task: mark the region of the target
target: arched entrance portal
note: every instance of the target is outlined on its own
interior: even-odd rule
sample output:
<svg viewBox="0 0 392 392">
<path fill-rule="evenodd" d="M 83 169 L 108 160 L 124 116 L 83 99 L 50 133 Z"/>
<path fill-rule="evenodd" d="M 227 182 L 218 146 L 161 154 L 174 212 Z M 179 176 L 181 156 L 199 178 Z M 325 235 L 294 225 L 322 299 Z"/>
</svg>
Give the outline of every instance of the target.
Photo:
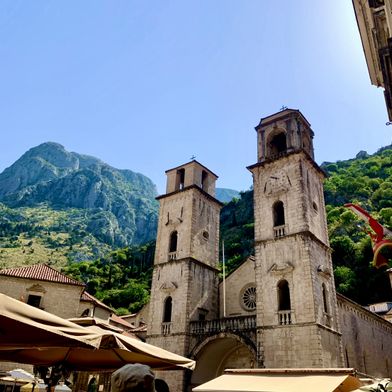
<svg viewBox="0 0 392 392">
<path fill-rule="evenodd" d="M 191 388 L 195 387 L 216 377 L 222 374 L 225 369 L 232 368 L 251 368 L 256 367 L 256 356 L 254 348 L 249 346 L 243 339 L 236 335 L 232 334 L 225 334 L 208 338 L 194 350 L 193 358 L 196 360 L 196 367 L 192 374 L 191 383 Z"/>
</svg>

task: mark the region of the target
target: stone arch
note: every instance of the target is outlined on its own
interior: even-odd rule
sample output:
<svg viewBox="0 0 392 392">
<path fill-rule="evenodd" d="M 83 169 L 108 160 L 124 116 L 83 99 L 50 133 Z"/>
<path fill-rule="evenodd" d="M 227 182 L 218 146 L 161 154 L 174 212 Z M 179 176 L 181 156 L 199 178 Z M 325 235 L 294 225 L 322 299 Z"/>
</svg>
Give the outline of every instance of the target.
<svg viewBox="0 0 392 392">
<path fill-rule="evenodd" d="M 190 357 L 196 360 L 196 367 L 192 374 L 191 383 L 192 388 L 210 380 L 222 374 L 225 368 L 248 368 L 257 367 L 256 345 L 250 339 L 233 333 L 221 333 L 209 337 L 197 345 L 192 351 Z"/>
<path fill-rule="evenodd" d="M 280 199 L 273 204 L 273 223 L 274 227 L 281 226 L 285 225 L 285 217 L 284 204 Z"/>
<path fill-rule="evenodd" d="M 208 173 L 204 170 L 202 171 L 201 180 L 201 186 L 202 190 L 207 191 L 208 179 Z"/>
<path fill-rule="evenodd" d="M 185 186 L 185 169 L 183 168 L 179 169 L 178 168 L 176 175 L 176 190 L 183 190 Z"/>
<path fill-rule="evenodd" d="M 165 299 L 164 303 L 163 312 L 163 320 L 161 320 L 165 323 L 171 322 L 172 320 L 172 298 L 173 297 L 169 296 Z"/>
<path fill-rule="evenodd" d="M 176 231 L 172 231 L 170 235 L 169 246 L 169 253 L 172 253 L 177 251 L 178 241 L 178 232 Z"/>
<path fill-rule="evenodd" d="M 273 159 L 287 152 L 287 135 L 285 131 L 285 130 L 277 128 L 277 129 L 272 132 L 268 135 L 266 148 L 267 154 L 267 158 L 269 158 Z"/>
<path fill-rule="evenodd" d="M 291 305 L 290 290 L 288 281 L 284 279 L 283 279 L 278 282 L 277 286 L 278 290 L 278 311 L 286 311 L 291 310 Z"/>
</svg>

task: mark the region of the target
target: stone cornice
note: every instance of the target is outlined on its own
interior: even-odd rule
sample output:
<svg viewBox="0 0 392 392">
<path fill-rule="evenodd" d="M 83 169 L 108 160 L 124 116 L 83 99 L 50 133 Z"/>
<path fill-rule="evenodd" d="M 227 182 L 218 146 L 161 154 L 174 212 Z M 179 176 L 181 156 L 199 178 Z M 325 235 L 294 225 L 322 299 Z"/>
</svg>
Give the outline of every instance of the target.
<svg viewBox="0 0 392 392">
<path fill-rule="evenodd" d="M 261 119 L 259 123 L 255 128 L 256 131 L 262 127 L 265 127 L 278 121 L 281 121 L 286 119 L 290 117 L 298 118 L 299 117 L 306 123 L 309 128 L 312 126 L 301 112 L 300 110 L 296 109 L 292 109 L 286 108 L 285 110 L 277 112 Z"/>
<path fill-rule="evenodd" d="M 195 264 L 206 268 L 214 272 L 219 272 L 219 269 L 218 269 L 200 261 L 192 257 L 184 257 L 186 258 L 181 258 L 155 264 L 153 268 L 155 269 L 158 267 L 167 265 L 172 264 L 178 264 L 186 262 L 194 263 Z"/>
<path fill-rule="evenodd" d="M 289 329 L 307 326 L 312 326 L 319 327 L 328 331 L 338 336 L 342 336 L 342 333 L 335 330 L 319 323 L 315 322 L 304 322 L 302 323 L 295 323 L 288 325 L 277 325 L 257 326 L 257 330 L 285 329 L 289 330 Z"/>
<path fill-rule="evenodd" d="M 319 167 L 318 165 L 305 150 L 300 150 L 295 150 L 289 151 L 276 158 L 268 159 L 264 159 L 264 160 L 256 163 L 247 167 L 248 170 L 252 172 L 253 169 L 258 167 L 262 167 L 279 160 L 284 159 L 290 156 L 302 154 L 311 165 L 315 168 L 317 172 L 323 176 L 323 178 L 327 177 L 327 175 L 324 170 Z"/>
<path fill-rule="evenodd" d="M 368 317 L 372 319 L 374 320 L 372 321 L 378 322 L 392 332 L 392 323 L 386 320 L 380 316 L 363 307 L 363 306 L 350 299 L 339 293 L 336 293 L 338 303 L 338 307 L 340 302 L 343 306 L 345 301 L 346 302 L 346 306 L 350 306 L 354 308 L 360 313 L 362 313 L 364 317 Z"/>
<path fill-rule="evenodd" d="M 280 240 L 293 237 L 300 236 L 310 237 L 312 240 L 316 242 L 321 246 L 327 251 L 330 253 L 332 252 L 331 248 L 314 235 L 313 233 L 307 230 L 306 231 L 302 231 L 290 234 L 285 235 L 276 239 L 273 238 L 264 240 L 259 240 L 254 242 L 255 245 L 258 245 L 266 243 L 273 243 Z"/>
<path fill-rule="evenodd" d="M 201 194 L 211 201 L 215 203 L 221 208 L 224 204 L 211 195 L 206 192 L 200 187 L 194 184 L 189 186 L 188 186 L 180 190 L 175 191 L 167 194 L 160 195 L 155 199 L 158 200 L 163 199 L 180 193 L 185 192 L 189 190 L 194 189 L 198 190 Z"/>
</svg>

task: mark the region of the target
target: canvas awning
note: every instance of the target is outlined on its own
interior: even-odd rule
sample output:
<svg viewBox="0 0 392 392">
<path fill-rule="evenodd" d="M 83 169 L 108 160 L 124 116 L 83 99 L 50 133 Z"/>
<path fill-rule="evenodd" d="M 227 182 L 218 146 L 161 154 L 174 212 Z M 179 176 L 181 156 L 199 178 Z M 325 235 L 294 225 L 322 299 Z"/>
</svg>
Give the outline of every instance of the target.
<svg viewBox="0 0 392 392">
<path fill-rule="evenodd" d="M 265 373 L 261 374 L 253 373 L 248 374 L 225 374 L 201 385 L 193 389 L 194 392 L 300 392 L 349 392 L 354 390 L 361 385 L 359 380 L 351 374 L 284 374 Z"/>
<path fill-rule="evenodd" d="M 57 316 L 34 307 L 0 293 L 0 350 L 6 350 L 30 347 L 34 347 L 38 348 L 79 346 L 93 348 L 99 345 L 101 338 L 100 334 L 91 330 L 87 330 L 83 327 Z"/>
<path fill-rule="evenodd" d="M 84 329 L 88 335 L 96 335 L 100 337 L 100 343 L 98 347 L 94 349 L 79 347 L 66 346 L 49 348 L 39 348 L 26 346 L 25 348 L 10 349 L 8 350 L 0 347 L 0 361 L 8 361 L 31 364 L 41 366 L 50 366 L 62 364 L 68 369 L 84 371 L 113 371 L 128 363 L 143 363 L 155 369 L 165 370 L 184 369 L 189 369 L 193 370 L 195 366 L 195 361 L 141 341 L 137 338 L 121 334 L 95 326 L 79 327 Z"/>
<path fill-rule="evenodd" d="M 136 337 L 128 336 L 93 325 L 88 327 L 83 327 L 1 294 L 0 295 L 0 361 L 8 361 L 43 366 L 53 366 L 62 364 L 69 369 L 91 371 L 112 371 L 128 363 L 142 363 L 150 366 L 155 369 L 194 369 L 195 361 L 143 342 Z"/>
</svg>

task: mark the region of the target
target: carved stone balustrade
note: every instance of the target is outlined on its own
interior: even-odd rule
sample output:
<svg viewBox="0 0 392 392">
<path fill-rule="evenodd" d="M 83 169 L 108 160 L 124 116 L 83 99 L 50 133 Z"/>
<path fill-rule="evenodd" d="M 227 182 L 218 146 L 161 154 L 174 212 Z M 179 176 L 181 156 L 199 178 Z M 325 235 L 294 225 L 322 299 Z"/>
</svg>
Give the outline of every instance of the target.
<svg viewBox="0 0 392 392">
<path fill-rule="evenodd" d="M 256 316 L 240 316 L 234 317 L 210 320 L 196 321 L 190 322 L 190 333 L 198 335 L 203 334 L 214 334 L 222 332 L 231 332 L 247 331 L 252 330 L 256 328 Z"/>
</svg>

